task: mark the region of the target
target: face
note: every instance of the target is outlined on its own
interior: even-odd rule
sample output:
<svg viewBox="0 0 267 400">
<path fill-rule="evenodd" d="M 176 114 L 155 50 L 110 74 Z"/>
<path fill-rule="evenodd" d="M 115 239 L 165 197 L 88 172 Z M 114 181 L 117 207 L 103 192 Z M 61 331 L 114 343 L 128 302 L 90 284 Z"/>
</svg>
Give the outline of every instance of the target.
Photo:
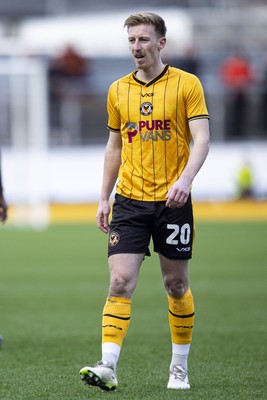
<svg viewBox="0 0 267 400">
<path fill-rule="evenodd" d="M 152 25 L 142 25 L 144 24 L 128 28 L 128 37 L 129 47 L 133 57 L 135 61 L 136 67 L 143 70 L 149 70 L 156 66 L 160 59 L 160 50 L 165 46 L 166 38 L 158 38 Z"/>
</svg>

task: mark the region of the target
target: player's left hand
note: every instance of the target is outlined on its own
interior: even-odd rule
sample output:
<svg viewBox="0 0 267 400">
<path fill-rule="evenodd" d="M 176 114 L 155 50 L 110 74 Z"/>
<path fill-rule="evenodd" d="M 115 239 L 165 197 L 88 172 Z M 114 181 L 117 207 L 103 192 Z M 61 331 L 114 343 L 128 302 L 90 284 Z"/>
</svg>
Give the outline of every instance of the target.
<svg viewBox="0 0 267 400">
<path fill-rule="evenodd" d="M 190 182 L 187 181 L 182 179 L 178 179 L 170 188 L 167 194 L 167 197 L 166 206 L 172 208 L 179 208 L 183 207 L 186 203 L 188 199 L 190 192 Z"/>
</svg>

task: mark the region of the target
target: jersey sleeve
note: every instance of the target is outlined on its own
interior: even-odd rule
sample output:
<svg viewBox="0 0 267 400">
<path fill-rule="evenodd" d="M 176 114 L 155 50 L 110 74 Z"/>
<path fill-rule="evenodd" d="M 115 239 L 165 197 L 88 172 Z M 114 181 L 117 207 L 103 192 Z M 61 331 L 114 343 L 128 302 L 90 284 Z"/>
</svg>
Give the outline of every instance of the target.
<svg viewBox="0 0 267 400">
<path fill-rule="evenodd" d="M 186 109 L 188 122 L 196 119 L 209 118 L 208 110 L 207 110 L 205 98 L 203 88 L 201 83 L 199 79 L 195 76 L 191 74 L 190 81 L 189 79 L 185 89 L 186 91 Z"/>
<path fill-rule="evenodd" d="M 116 132 L 120 132 L 121 125 L 121 121 L 120 116 L 119 109 L 118 94 L 117 96 L 118 91 L 118 87 L 119 83 L 118 82 L 114 82 L 110 87 L 108 92 L 107 101 L 108 124 L 107 126 L 108 130 Z"/>
</svg>

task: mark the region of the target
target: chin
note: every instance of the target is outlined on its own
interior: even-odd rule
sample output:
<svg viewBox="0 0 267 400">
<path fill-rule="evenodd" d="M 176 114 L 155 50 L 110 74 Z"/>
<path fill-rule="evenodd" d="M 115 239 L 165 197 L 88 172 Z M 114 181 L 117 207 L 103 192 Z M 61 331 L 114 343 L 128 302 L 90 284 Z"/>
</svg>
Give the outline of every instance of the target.
<svg viewBox="0 0 267 400">
<path fill-rule="evenodd" d="M 139 70 L 143 70 L 144 68 L 144 66 L 139 64 L 140 63 L 136 64 L 137 69 Z"/>
</svg>

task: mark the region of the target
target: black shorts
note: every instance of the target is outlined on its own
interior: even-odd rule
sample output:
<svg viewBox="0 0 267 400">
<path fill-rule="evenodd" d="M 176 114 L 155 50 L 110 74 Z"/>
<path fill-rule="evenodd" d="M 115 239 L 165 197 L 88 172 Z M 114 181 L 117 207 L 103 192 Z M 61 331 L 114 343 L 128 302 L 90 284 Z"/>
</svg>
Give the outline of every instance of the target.
<svg viewBox="0 0 267 400">
<path fill-rule="evenodd" d="M 191 196 L 189 196 L 187 203 L 181 208 L 170 208 L 165 206 L 165 201 L 159 202 L 150 202 L 133 200 L 120 195 L 116 194 L 113 206 L 112 219 L 110 226 L 108 245 L 108 256 L 121 253 L 130 253 L 150 255 L 149 246 L 151 237 L 152 237 L 154 246 L 154 251 L 160 253 L 170 259 L 190 259 L 192 256 L 192 250 L 194 231 L 193 211 L 192 209 Z"/>
</svg>

